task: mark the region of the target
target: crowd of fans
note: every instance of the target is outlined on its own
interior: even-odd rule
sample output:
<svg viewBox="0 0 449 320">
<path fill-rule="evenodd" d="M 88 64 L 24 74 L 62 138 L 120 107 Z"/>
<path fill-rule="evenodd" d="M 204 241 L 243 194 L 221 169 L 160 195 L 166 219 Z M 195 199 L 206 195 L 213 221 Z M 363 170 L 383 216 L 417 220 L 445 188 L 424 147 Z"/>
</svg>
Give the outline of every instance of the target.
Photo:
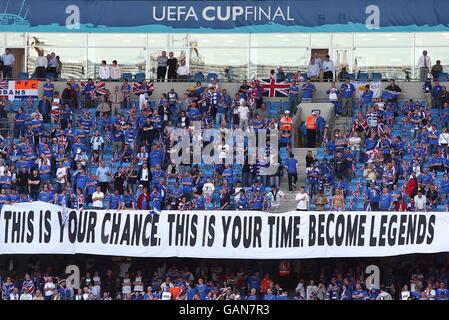
<svg viewBox="0 0 449 320">
<path fill-rule="evenodd" d="M 152 83 L 143 82 L 133 86 L 125 80 L 110 91 L 91 79 L 81 85 L 72 80 L 61 93 L 56 91 L 51 79 L 47 79 L 43 85 L 43 95 L 36 106 L 31 100 L 24 102 L 15 113 L 13 137 L 6 130 L 0 145 L 0 205 L 40 200 L 78 209 L 89 208 L 160 210 L 167 209 L 189 210 L 194 209 L 205 210 L 212 209 L 269 210 L 285 196 L 279 188 L 281 177 L 288 166 L 292 170 L 291 163 L 283 163 L 281 157 L 276 170 L 269 175 L 262 173 L 270 164 L 269 155 L 279 151 L 270 146 L 269 130 L 279 130 L 279 148 L 286 162 L 291 148 L 293 124 L 292 114 L 296 111 L 296 103 L 291 104 L 289 110 L 269 111 L 263 100 L 261 84 L 257 80 L 249 84 L 244 80 L 237 93 L 231 95 L 215 81 L 205 87 L 200 83 L 188 88 L 182 96 L 172 89 L 154 102 L 149 99 L 153 90 Z M 216 140 L 204 138 L 201 142 L 204 147 L 211 143 L 220 160 L 213 164 L 173 164 L 170 160 L 176 143 L 172 129 L 180 129 L 191 143 L 191 151 L 196 143 L 192 128 L 194 121 L 201 122 L 201 130 L 216 128 L 221 134 Z M 230 129 L 252 134 L 262 129 L 268 130 L 265 152 L 256 152 L 245 142 L 244 158 L 240 163 L 224 164 L 226 158 L 237 155 L 237 144 L 230 144 L 223 138 Z M 301 87 L 292 81 L 291 98 L 298 100 Z M 9 111 L 15 108 L 4 100 L 0 106 L 0 111 Z M 315 116 L 324 125 L 325 121 L 320 115 Z M 294 170 L 299 170 L 296 163 Z"/>
<path fill-rule="evenodd" d="M 449 177 L 448 139 L 447 126 L 449 119 L 449 94 L 436 78 L 433 82 L 429 77 L 423 85 L 426 101 L 399 101 L 397 93 L 402 91 L 392 80 L 387 89 L 387 94 L 373 100 L 373 93 L 368 84 L 358 102 L 350 106 L 353 110 L 352 125 L 348 130 L 336 130 L 332 133 L 325 132 L 321 150 L 315 158 L 311 153 L 307 158 L 307 185 L 312 204 L 316 210 L 323 210 L 330 207 L 334 210 L 349 210 L 356 209 L 390 211 L 415 211 L 448 210 Z M 342 103 L 338 96 L 348 89 L 351 98 L 355 89 L 347 80 L 339 89 L 334 86 L 327 92 L 336 94 L 331 96 L 335 103 Z"/>
<path fill-rule="evenodd" d="M 274 262 L 245 262 L 237 266 L 229 261 L 183 260 L 181 269 L 179 261 L 169 260 L 156 262 L 135 258 L 106 257 L 100 258 L 80 256 L 68 260 L 66 256 L 47 265 L 34 255 L 19 268 L 26 271 L 17 275 L 15 271 L 3 272 L 2 296 L 4 300 L 449 300 L 447 263 L 437 263 L 436 258 L 430 259 L 426 256 L 393 260 L 371 261 L 344 259 L 325 264 L 318 261 L 307 263 L 299 261 L 281 261 L 278 269 Z M 79 288 L 73 288 L 68 282 L 72 281 L 64 267 L 68 262 L 77 264 L 80 268 Z M 378 265 L 381 271 L 374 282 L 365 282 L 370 275 L 365 273 L 367 265 Z M 14 260 L 5 260 L 6 267 L 15 266 Z"/>
</svg>

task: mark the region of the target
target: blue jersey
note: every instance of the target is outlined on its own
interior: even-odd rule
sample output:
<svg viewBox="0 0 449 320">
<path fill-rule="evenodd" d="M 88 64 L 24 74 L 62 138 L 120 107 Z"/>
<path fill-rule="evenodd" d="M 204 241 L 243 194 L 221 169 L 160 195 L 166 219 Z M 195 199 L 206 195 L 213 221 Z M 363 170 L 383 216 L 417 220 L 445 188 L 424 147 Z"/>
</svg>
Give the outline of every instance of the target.
<svg viewBox="0 0 449 320">
<path fill-rule="evenodd" d="M 241 209 L 247 209 L 248 205 L 248 199 L 246 195 L 241 195 L 243 196 L 240 196 L 238 203 L 238 208 Z"/>
<path fill-rule="evenodd" d="M 196 292 L 199 296 L 201 301 L 202 300 L 205 300 L 207 293 L 208 289 L 207 285 L 203 283 L 204 284 L 197 284 L 196 287 Z"/>
<path fill-rule="evenodd" d="M 134 195 L 131 194 L 127 196 L 125 195 L 120 196 L 120 202 L 123 203 L 125 208 L 132 208 L 132 204 L 134 203 L 134 204 L 136 203 L 136 199 Z"/>
<path fill-rule="evenodd" d="M 367 192 L 368 194 L 369 201 L 374 202 L 378 202 L 380 201 L 380 197 L 379 192 L 375 189 L 369 188 Z"/>
<path fill-rule="evenodd" d="M 346 84 L 348 83 L 343 83 L 340 88 L 341 96 L 343 98 L 350 98 L 352 97 L 354 92 L 355 92 L 355 88 L 353 84 L 352 83 Z"/>
<path fill-rule="evenodd" d="M 379 208 L 382 210 L 386 211 L 390 210 L 390 207 L 393 201 L 393 198 L 391 194 L 389 193 L 386 194 L 382 193 L 379 200 Z"/>
<path fill-rule="evenodd" d="M 287 169 L 288 173 L 293 174 L 297 173 L 297 160 L 293 158 L 289 158 L 287 161 Z"/>
<path fill-rule="evenodd" d="M 52 192 L 48 192 L 42 191 L 39 194 L 39 198 L 38 196 L 39 201 L 48 202 L 49 202 L 54 199 L 54 196 Z"/>
<path fill-rule="evenodd" d="M 43 88 L 48 89 L 52 89 L 48 91 L 44 90 L 43 96 L 49 97 L 53 97 L 54 93 L 54 85 L 50 83 L 45 83 L 43 86 Z"/>
<path fill-rule="evenodd" d="M 151 195 L 151 208 L 158 211 L 161 211 L 162 201 L 162 197 L 160 193 L 158 192 L 152 192 Z"/>
<path fill-rule="evenodd" d="M 113 193 L 111 195 L 110 193 L 108 197 L 109 209 L 118 209 L 119 200 L 119 196 Z"/>
</svg>

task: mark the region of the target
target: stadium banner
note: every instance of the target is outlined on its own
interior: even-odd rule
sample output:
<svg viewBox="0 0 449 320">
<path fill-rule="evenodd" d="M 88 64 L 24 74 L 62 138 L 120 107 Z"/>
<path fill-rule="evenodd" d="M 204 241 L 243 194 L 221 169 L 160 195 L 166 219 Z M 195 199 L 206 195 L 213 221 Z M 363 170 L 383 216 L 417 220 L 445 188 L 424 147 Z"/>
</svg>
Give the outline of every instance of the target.
<svg viewBox="0 0 449 320">
<path fill-rule="evenodd" d="M 449 31 L 449 15 L 440 13 L 449 12 L 449 1 L 435 0 L 324 0 L 317 1 L 307 0 L 293 0 L 267 1 L 251 0 L 240 1 L 232 0 L 198 1 L 152 0 L 0 0 L 0 32 L 9 32 L 151 32 L 157 33 L 174 32 L 212 32 L 225 30 L 231 32 L 375 32 L 382 30 L 390 32 L 437 31 Z"/>
<path fill-rule="evenodd" d="M 39 89 L 39 81 L 35 80 L 20 80 L 16 81 L 0 81 L 0 96 L 8 97 L 8 100 L 12 101 L 16 99 L 22 99 L 26 98 L 31 97 L 37 98 Z"/>
<path fill-rule="evenodd" d="M 118 256 L 159 257 L 223 258 L 236 259 L 275 259 L 390 256 L 405 254 L 449 252 L 449 244 L 447 233 L 449 226 L 449 215 L 443 212 L 421 213 L 360 212 L 293 212 L 282 214 L 270 214 L 262 212 L 234 211 L 163 211 L 160 215 L 150 214 L 146 211 L 89 210 L 77 211 L 42 202 L 3 205 L 0 217 L 0 254 L 89 254 Z"/>
<path fill-rule="evenodd" d="M 360 98 L 365 89 L 365 85 L 370 85 L 370 90 L 374 91 L 373 92 L 373 98 L 377 98 L 381 96 L 382 94 L 381 86 L 381 82 L 380 81 L 374 82 L 365 82 L 355 81 L 351 81 L 351 82 L 354 86 L 356 88 L 357 94 L 357 98 Z"/>
</svg>

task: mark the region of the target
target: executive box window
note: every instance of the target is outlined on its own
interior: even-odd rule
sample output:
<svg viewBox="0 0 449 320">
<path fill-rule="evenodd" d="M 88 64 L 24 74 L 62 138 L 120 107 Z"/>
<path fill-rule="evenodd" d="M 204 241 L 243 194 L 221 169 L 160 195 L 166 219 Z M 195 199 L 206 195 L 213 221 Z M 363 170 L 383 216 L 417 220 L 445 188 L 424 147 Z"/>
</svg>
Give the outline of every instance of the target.
<svg viewBox="0 0 449 320">
<path fill-rule="evenodd" d="M 244 47 L 248 47 L 249 43 L 249 34 L 210 34 L 204 33 L 206 34 L 190 34 L 189 37 L 190 47 L 237 47 L 239 48 Z"/>
<path fill-rule="evenodd" d="M 98 76 L 98 69 L 102 60 L 106 60 L 107 64 L 111 64 L 113 60 L 117 60 L 122 72 L 128 72 L 134 74 L 140 72 L 145 72 L 146 68 L 146 48 L 94 48 L 90 47 L 88 50 L 88 65 L 87 76 L 93 78 Z"/>
<path fill-rule="evenodd" d="M 28 36 L 28 46 L 37 47 L 47 47 L 51 46 L 58 47 L 68 46 L 79 47 L 85 47 L 87 43 L 87 34 L 83 34 L 53 33 L 30 33 Z"/>
<path fill-rule="evenodd" d="M 36 49 L 40 49 L 44 50 L 44 55 L 54 52 L 60 57 L 63 65 L 62 70 L 62 79 L 68 79 L 72 78 L 77 79 L 84 79 L 86 76 L 86 72 L 85 68 L 86 64 L 86 48 L 69 48 L 47 47 L 35 48 L 30 48 L 28 52 L 28 57 L 27 61 L 29 73 L 32 74 L 35 70 L 35 62 L 38 54 Z"/>
<path fill-rule="evenodd" d="M 356 48 L 354 51 L 354 71 L 371 72 L 381 72 L 384 78 L 405 79 L 408 72 L 411 76 L 412 66 L 412 48 Z"/>
<path fill-rule="evenodd" d="M 361 47 L 408 47 L 413 47 L 413 33 L 354 33 L 354 45 L 356 48 Z"/>
<path fill-rule="evenodd" d="M 247 78 L 248 72 L 248 60 L 249 60 L 247 47 L 243 49 L 227 48 L 190 48 L 190 70 L 192 75 L 198 72 L 202 72 L 206 77 L 209 72 L 217 73 L 221 79 L 225 79 L 225 70 L 231 67 L 234 80 L 242 80 Z"/>
<path fill-rule="evenodd" d="M 89 34 L 88 39 L 88 43 L 89 47 L 138 47 L 140 46 L 145 47 L 147 38 L 146 34 L 117 34 L 113 33 L 111 34 Z"/>
<path fill-rule="evenodd" d="M 270 74 L 270 70 L 279 66 L 283 67 L 284 72 L 297 72 L 298 70 L 305 71 L 308 65 L 310 57 L 310 51 L 306 48 L 251 48 L 250 78 L 269 78 Z"/>
<path fill-rule="evenodd" d="M 310 33 L 281 33 L 277 34 L 273 33 L 263 33 L 261 34 L 251 34 L 251 48 L 258 47 L 310 47 Z"/>
</svg>

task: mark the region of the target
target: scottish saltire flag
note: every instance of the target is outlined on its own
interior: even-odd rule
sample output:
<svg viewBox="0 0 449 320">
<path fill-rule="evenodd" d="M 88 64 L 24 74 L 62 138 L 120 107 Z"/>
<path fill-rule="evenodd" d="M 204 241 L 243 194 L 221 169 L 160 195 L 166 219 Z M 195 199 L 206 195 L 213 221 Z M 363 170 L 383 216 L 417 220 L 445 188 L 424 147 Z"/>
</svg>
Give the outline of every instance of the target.
<svg viewBox="0 0 449 320">
<path fill-rule="evenodd" d="M 286 81 L 278 81 L 275 79 L 264 79 L 259 81 L 262 87 L 263 95 L 263 96 L 274 97 L 288 97 L 289 95 L 288 89 L 290 88 L 290 83 Z"/>
<path fill-rule="evenodd" d="M 159 208 L 153 208 L 153 210 L 151 210 L 150 209 L 149 214 L 153 215 L 155 214 L 159 215 L 161 212 L 161 211 L 157 209 Z"/>
<path fill-rule="evenodd" d="M 388 90 L 382 90 L 382 98 L 385 100 L 395 99 L 398 98 L 398 97 L 402 93 Z"/>
</svg>

